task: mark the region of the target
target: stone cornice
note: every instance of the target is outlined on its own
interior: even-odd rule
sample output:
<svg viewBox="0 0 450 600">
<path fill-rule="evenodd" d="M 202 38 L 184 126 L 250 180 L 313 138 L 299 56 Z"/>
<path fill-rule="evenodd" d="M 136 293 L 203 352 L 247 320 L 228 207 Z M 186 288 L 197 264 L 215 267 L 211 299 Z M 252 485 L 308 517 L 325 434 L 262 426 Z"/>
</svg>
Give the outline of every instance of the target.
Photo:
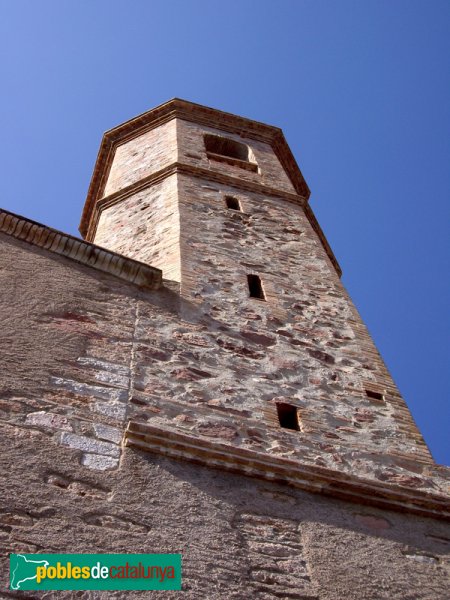
<svg viewBox="0 0 450 600">
<path fill-rule="evenodd" d="M 113 275 L 124 280 L 148 289 L 157 289 L 161 286 L 162 278 L 161 270 L 115 253 L 70 235 L 4 210 L 0 208 L 0 231 L 8 235 L 90 267 Z"/>
<path fill-rule="evenodd" d="M 271 144 L 278 158 L 285 169 L 293 184 L 298 194 L 308 200 L 310 192 L 292 153 L 281 130 L 275 127 L 183 100 L 175 98 L 108 131 L 104 134 L 96 162 L 79 228 L 81 235 L 85 237 L 89 227 L 89 221 L 95 204 L 102 196 L 106 180 L 117 146 L 173 119 L 178 118 L 202 124 Z"/>
<path fill-rule="evenodd" d="M 307 465 L 285 458 L 236 447 L 207 439 L 196 438 L 171 430 L 135 421 L 130 421 L 126 430 L 124 444 L 128 446 L 177 459 L 181 459 L 207 466 L 281 483 L 285 483 L 309 492 L 318 493 L 348 501 L 435 518 L 450 520 L 450 502 L 448 497 L 393 484 L 364 479 L 317 466 Z"/>
<path fill-rule="evenodd" d="M 88 231 L 86 235 L 86 239 L 90 240 L 94 239 L 98 220 L 102 210 L 113 205 L 146 188 L 162 181 L 166 178 L 175 174 L 184 174 L 234 187 L 252 192 L 260 192 L 270 196 L 278 197 L 283 199 L 300 205 L 304 207 L 306 203 L 305 198 L 296 194 L 270 187 L 266 185 L 235 177 L 231 175 L 179 162 L 175 162 L 152 174 L 132 184 L 98 200 L 93 210 Z"/>
</svg>

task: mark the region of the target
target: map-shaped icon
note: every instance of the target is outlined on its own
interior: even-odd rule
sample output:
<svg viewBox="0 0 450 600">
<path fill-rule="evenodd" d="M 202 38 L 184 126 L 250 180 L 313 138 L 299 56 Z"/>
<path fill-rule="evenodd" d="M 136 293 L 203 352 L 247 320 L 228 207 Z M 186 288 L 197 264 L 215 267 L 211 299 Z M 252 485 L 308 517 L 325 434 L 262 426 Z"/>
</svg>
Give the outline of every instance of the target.
<svg viewBox="0 0 450 600">
<path fill-rule="evenodd" d="M 36 570 L 38 566 L 48 567 L 49 562 L 45 560 L 38 561 L 29 559 L 24 555 L 20 554 L 13 555 L 16 560 L 14 568 L 11 563 L 11 576 L 10 585 L 11 589 L 16 590 L 21 589 L 21 585 L 26 581 L 36 579 L 37 575 Z"/>
</svg>

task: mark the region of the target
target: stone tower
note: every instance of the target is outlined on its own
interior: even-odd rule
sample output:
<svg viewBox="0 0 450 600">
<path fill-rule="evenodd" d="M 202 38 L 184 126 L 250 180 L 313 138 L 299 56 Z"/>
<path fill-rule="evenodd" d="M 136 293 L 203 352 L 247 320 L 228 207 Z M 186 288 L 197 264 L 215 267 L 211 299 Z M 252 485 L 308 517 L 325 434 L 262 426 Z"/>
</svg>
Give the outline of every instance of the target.
<svg viewBox="0 0 450 600">
<path fill-rule="evenodd" d="M 341 270 L 308 203 L 309 190 L 280 129 L 176 99 L 105 133 L 79 228 L 85 242 L 8 213 L 1 213 L 0 228 L 8 278 L 34 302 L 32 315 L 25 305 L 8 303 L 4 317 L 10 332 L 8 349 L 23 360 L 9 362 L 4 385 L 10 404 L 5 452 L 15 457 L 26 448 L 31 462 L 17 464 L 23 480 L 7 488 L 21 503 L 8 507 L 9 547 L 16 553 L 18 543 L 70 552 L 183 552 L 184 599 L 304 598 L 315 599 L 441 598 L 445 593 L 448 571 L 445 555 L 450 547 L 447 470 L 435 464 L 403 400 L 340 280 Z M 38 497 L 43 507 L 26 513 L 31 520 L 26 535 L 16 536 L 17 521 Z M 31 335 L 39 353 L 26 345 Z"/>
<path fill-rule="evenodd" d="M 79 230 L 91 242 L 161 269 L 165 279 L 178 283 L 182 313 L 194 314 L 196 322 L 171 335 L 158 331 L 158 348 L 172 359 L 147 366 L 144 355 L 137 358 L 143 405 L 158 409 L 158 418 L 149 422 L 169 425 L 177 414 L 176 432 L 225 440 L 231 447 L 259 451 L 266 459 L 286 457 L 306 465 L 316 465 L 370 479 L 420 485 L 416 464 L 427 466 L 434 462 L 376 348 L 340 281 L 341 270 L 308 204 L 309 190 L 279 129 L 179 100 L 174 100 L 105 134 Z M 175 335 L 181 360 L 170 351 Z M 156 386 L 159 393 L 146 396 Z"/>
</svg>

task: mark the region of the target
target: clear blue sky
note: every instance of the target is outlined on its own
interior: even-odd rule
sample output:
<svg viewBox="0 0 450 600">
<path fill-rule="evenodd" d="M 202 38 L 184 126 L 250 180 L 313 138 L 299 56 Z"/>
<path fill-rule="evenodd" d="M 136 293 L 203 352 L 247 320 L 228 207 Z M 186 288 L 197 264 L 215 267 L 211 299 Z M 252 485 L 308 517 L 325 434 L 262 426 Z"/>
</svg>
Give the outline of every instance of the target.
<svg viewBox="0 0 450 600">
<path fill-rule="evenodd" d="M 450 463 L 449 430 L 449 190 L 450 1 L 442 0 L 271 0 L 165 0 L 27 0 L 0 0 L 0 34 L 1 204 L 6 208 L 75 235 L 102 132 L 175 96 L 183 98 L 282 127 L 312 192 L 311 204 L 344 270 L 344 280 L 437 461 Z"/>
</svg>

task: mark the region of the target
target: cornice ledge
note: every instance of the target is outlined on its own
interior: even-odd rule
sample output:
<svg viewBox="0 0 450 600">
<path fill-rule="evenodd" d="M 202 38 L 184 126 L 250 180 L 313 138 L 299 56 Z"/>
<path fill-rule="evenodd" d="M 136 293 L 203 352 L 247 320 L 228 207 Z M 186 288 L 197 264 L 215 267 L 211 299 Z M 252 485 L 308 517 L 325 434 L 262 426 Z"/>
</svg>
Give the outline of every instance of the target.
<svg viewBox="0 0 450 600">
<path fill-rule="evenodd" d="M 306 216 L 321 242 L 328 257 L 340 278 L 342 274 L 342 270 L 308 202 L 308 197 L 260 184 L 219 172 L 180 162 L 175 162 L 144 178 L 116 192 L 97 200 L 92 209 L 88 227 L 84 234 L 87 240 L 94 239 L 99 217 L 102 210 L 119 202 L 131 195 L 176 173 L 186 174 L 232 186 L 252 192 L 256 191 L 283 199 L 300 205 L 304 208 Z"/>
<path fill-rule="evenodd" d="M 162 273 L 160 269 L 144 264 L 57 230 L 2 209 L 0 209 L 0 231 L 15 238 L 90 267 L 113 275 L 121 279 L 147 289 L 157 289 L 161 286 L 162 278 Z"/>
<path fill-rule="evenodd" d="M 428 517 L 450 520 L 450 501 L 448 497 L 393 484 L 377 482 L 338 472 L 318 466 L 304 465 L 296 461 L 263 453 L 236 447 L 207 439 L 197 438 L 168 429 L 131 420 L 128 424 L 124 439 L 125 446 L 203 465 L 275 482 L 288 484 L 308 492 L 323 494 L 347 501 L 370 505 L 386 509 L 411 513 Z"/>
<path fill-rule="evenodd" d="M 86 235 L 86 240 L 91 240 L 95 237 L 95 233 L 98 221 L 101 211 L 152 185 L 158 183 L 175 174 L 184 174 L 208 180 L 253 192 L 257 191 L 267 195 L 277 197 L 300 205 L 305 208 L 307 200 L 300 195 L 275 188 L 270 187 L 264 184 L 248 181 L 226 174 L 181 162 L 174 162 L 154 173 L 98 200 L 95 205 L 93 214 L 89 228 Z"/>
<path fill-rule="evenodd" d="M 198 122 L 216 128 L 218 122 L 230 132 L 240 134 L 249 134 L 262 141 L 270 142 L 276 133 L 282 131 L 278 127 L 237 115 L 178 98 L 174 98 L 125 122 L 105 132 L 105 137 L 111 141 L 122 143 L 133 138 L 136 134 L 140 135 L 147 130 L 158 126 L 175 118 Z"/>
</svg>

